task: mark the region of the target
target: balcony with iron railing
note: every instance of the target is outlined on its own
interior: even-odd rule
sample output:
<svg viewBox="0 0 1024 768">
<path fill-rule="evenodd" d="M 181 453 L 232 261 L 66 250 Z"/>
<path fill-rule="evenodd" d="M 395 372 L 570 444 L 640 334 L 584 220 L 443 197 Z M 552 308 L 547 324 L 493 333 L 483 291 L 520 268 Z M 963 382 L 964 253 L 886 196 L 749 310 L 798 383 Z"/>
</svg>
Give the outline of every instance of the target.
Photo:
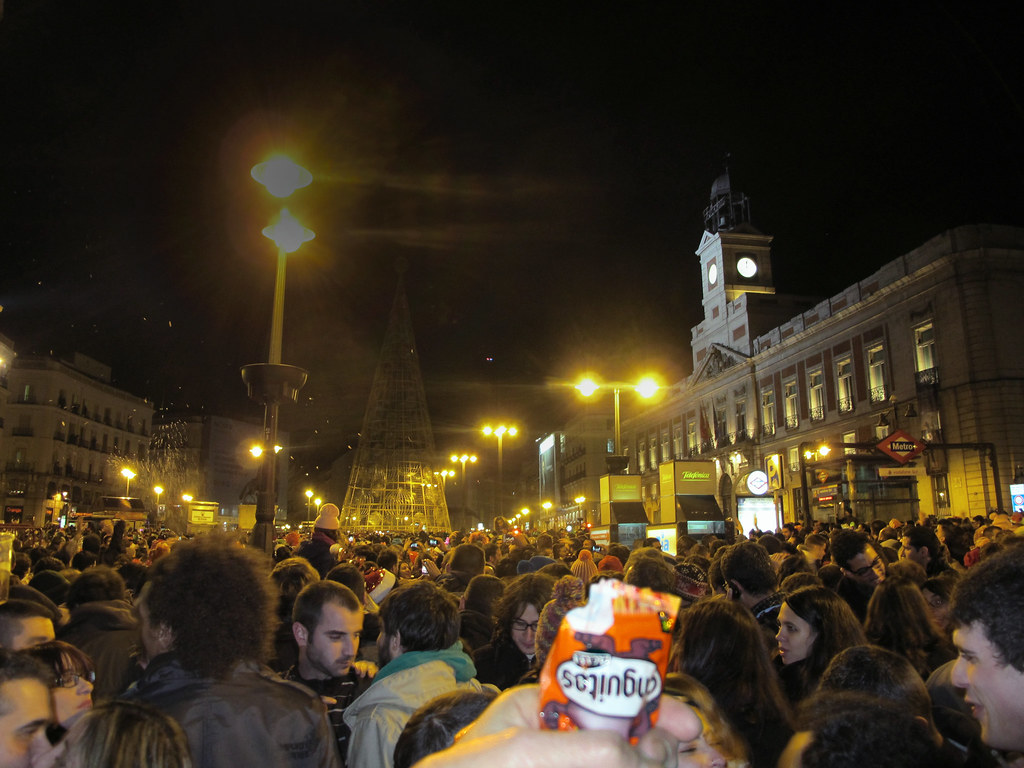
<svg viewBox="0 0 1024 768">
<path fill-rule="evenodd" d="M 785 426 L 787 430 L 795 430 L 799 428 L 799 419 L 797 415 L 793 414 L 785 416 Z"/>
<path fill-rule="evenodd" d="M 917 388 L 936 387 L 939 385 L 939 372 L 937 366 L 927 369 L 915 372 L 915 380 Z"/>
<path fill-rule="evenodd" d="M 846 397 L 844 398 L 839 398 L 838 403 L 838 409 L 840 413 L 849 413 L 854 411 L 854 399 L 851 397 Z"/>
<path fill-rule="evenodd" d="M 824 408 L 821 404 L 817 406 L 812 406 L 809 410 L 809 417 L 811 421 L 819 421 L 823 420 L 825 415 Z"/>
<path fill-rule="evenodd" d="M 776 426 L 774 422 L 769 422 L 763 424 L 761 428 L 761 433 L 763 437 L 774 437 L 776 430 Z"/>
<path fill-rule="evenodd" d="M 871 388 L 869 391 L 869 401 L 874 404 L 884 403 L 887 398 L 887 394 L 885 384 Z"/>
<path fill-rule="evenodd" d="M 21 426 L 17 426 L 12 428 L 12 435 L 15 436 L 26 437 L 30 437 L 34 436 L 34 429 L 31 427 Z"/>
</svg>

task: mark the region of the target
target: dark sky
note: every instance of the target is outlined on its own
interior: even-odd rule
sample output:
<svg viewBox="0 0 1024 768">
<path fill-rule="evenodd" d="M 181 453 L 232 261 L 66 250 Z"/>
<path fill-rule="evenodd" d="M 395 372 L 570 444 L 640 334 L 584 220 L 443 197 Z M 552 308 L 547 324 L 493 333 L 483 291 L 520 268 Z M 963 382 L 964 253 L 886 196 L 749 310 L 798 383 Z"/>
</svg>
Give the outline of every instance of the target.
<svg viewBox="0 0 1024 768">
<path fill-rule="evenodd" d="M 550 385 L 591 367 L 614 379 L 652 368 L 674 381 L 690 371 L 689 329 L 700 317 L 700 277 L 695 255 L 710 187 L 728 155 L 734 186 L 750 195 L 755 225 L 774 236 L 774 272 L 779 292 L 830 295 L 951 226 L 980 222 L 1024 225 L 1024 118 L 1019 14 L 1006 4 L 891 3 L 887 4 L 452 2 L 288 2 L 7 0 L 0 26 L 0 330 L 23 352 L 84 352 L 112 366 L 117 384 L 166 408 L 257 417 L 238 376 L 240 365 L 265 359 L 275 259 L 272 244 L 260 235 L 277 205 L 247 173 L 273 149 L 286 149 L 316 177 L 288 206 L 318 236 L 289 261 L 284 360 L 310 370 L 303 404 L 281 415 L 299 441 L 339 444 L 359 428 L 396 282 L 395 262 L 408 259 L 408 291 L 438 443 L 443 448 L 462 446 L 486 417 L 515 418 L 531 435 L 556 426 L 572 406 L 571 393 Z"/>
</svg>

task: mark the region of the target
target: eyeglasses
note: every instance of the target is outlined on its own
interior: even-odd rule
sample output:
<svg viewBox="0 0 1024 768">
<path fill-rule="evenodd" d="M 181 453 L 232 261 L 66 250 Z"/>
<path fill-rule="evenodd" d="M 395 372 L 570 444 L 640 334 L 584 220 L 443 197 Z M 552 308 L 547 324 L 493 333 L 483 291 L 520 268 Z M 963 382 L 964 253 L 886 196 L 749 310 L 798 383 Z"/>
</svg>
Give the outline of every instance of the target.
<svg viewBox="0 0 1024 768">
<path fill-rule="evenodd" d="M 83 679 L 91 684 L 95 682 L 95 673 L 90 671 L 84 674 L 69 673 L 56 677 L 55 682 L 57 687 L 69 689 L 76 688 Z"/>
<path fill-rule="evenodd" d="M 531 623 L 528 623 L 520 619 L 514 619 L 511 624 L 513 630 L 522 632 L 525 631 L 531 631 L 536 632 L 539 625 L 539 621 Z"/>
<path fill-rule="evenodd" d="M 861 577 L 866 575 L 874 569 L 880 562 L 880 557 L 876 556 L 874 560 L 869 564 L 860 568 L 850 571 L 854 576 Z"/>
</svg>

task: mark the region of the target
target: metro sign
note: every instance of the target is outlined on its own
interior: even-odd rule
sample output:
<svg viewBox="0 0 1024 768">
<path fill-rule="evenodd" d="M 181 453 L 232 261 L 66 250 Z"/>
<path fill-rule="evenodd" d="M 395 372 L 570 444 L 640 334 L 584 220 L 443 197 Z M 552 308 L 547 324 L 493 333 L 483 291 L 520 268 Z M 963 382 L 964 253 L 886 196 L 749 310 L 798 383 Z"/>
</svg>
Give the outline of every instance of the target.
<svg viewBox="0 0 1024 768">
<path fill-rule="evenodd" d="M 905 464 L 917 457 L 925 450 L 927 446 L 902 430 L 897 430 L 887 436 L 877 444 L 876 448 L 901 464 Z"/>
</svg>

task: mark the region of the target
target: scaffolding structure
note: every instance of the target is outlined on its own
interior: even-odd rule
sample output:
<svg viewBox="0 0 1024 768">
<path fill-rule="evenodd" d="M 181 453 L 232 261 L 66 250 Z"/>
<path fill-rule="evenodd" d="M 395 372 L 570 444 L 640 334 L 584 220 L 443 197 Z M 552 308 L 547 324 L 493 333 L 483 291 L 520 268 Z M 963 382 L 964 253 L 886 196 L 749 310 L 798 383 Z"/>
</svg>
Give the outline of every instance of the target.
<svg viewBox="0 0 1024 768">
<path fill-rule="evenodd" d="M 404 267 L 400 265 L 398 287 L 366 411 L 342 512 L 342 526 L 377 530 L 449 530 L 450 523 L 442 478 L 436 471 L 437 456 L 404 284 Z"/>
</svg>

